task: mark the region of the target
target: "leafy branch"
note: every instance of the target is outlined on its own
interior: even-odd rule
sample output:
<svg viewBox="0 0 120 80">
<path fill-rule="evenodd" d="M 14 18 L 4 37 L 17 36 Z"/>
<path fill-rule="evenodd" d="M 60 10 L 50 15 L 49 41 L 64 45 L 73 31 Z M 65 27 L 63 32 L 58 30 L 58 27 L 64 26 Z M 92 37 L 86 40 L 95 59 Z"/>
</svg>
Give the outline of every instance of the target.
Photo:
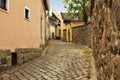
<svg viewBox="0 0 120 80">
<path fill-rule="evenodd" d="M 80 19 L 82 18 L 85 23 L 89 23 L 88 22 L 89 15 L 88 15 L 91 3 L 91 0 L 64 0 L 64 6 L 67 10 L 70 15 L 74 16 L 74 19 L 76 17 Z"/>
</svg>

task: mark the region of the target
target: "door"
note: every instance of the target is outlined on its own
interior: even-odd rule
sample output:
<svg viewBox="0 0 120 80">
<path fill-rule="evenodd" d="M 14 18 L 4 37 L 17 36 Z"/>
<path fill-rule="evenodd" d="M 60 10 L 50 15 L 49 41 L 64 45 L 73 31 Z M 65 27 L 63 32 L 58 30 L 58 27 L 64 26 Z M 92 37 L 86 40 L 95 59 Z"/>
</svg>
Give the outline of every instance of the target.
<svg viewBox="0 0 120 80">
<path fill-rule="evenodd" d="M 16 66 L 17 64 L 17 53 L 16 52 L 12 52 L 12 66 Z"/>
<path fill-rule="evenodd" d="M 54 33 L 52 33 L 52 39 L 54 39 Z"/>
<path fill-rule="evenodd" d="M 67 39 L 66 36 L 67 38 L 66 33 L 66 29 L 64 29 L 63 32 L 63 41 L 67 41 Z"/>
<path fill-rule="evenodd" d="M 68 40 L 70 43 L 70 29 L 68 29 Z"/>
</svg>

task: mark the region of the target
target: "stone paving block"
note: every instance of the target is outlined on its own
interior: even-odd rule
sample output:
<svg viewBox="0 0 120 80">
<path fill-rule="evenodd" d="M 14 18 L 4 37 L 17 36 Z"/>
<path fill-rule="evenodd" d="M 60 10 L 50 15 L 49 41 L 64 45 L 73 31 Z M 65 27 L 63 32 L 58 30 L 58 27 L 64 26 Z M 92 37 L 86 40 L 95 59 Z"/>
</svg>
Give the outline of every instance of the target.
<svg viewBox="0 0 120 80">
<path fill-rule="evenodd" d="M 24 80 L 30 80 L 27 78 L 23 78 L 25 79 L 21 79 Z"/>
<path fill-rule="evenodd" d="M 20 80 L 14 75 L 13 75 L 9 78 L 12 80 Z"/>
<path fill-rule="evenodd" d="M 19 72 L 15 72 L 16 77 L 19 79 L 24 79 L 25 77 L 20 73 Z"/>
<path fill-rule="evenodd" d="M 40 57 L 39 57 L 36 59 L 30 62 L 25 64 L 26 67 L 25 68 L 21 70 L 21 69 L 17 71 L 11 75 L 12 77 L 10 78 L 15 78 L 10 80 L 17 80 L 18 77 L 21 80 L 27 79 L 30 80 L 82 80 L 89 79 L 85 76 L 88 76 L 88 73 L 85 67 L 91 66 L 87 61 L 85 56 L 86 56 L 82 51 L 80 48 L 82 46 L 77 44 L 71 43 L 73 44 L 60 41 L 52 41 L 51 40 L 50 45 L 47 52 L 42 58 Z M 31 57 L 27 57 L 29 55 L 25 56 L 26 57 L 28 58 L 25 59 L 29 59 Z M 92 65 L 94 65 L 93 62 Z M 22 56 L 21 59 L 22 61 Z M 38 55 L 37 53 L 36 55 Z M 34 51 L 33 52 L 34 54 Z"/>
<path fill-rule="evenodd" d="M 10 80 L 10 78 L 4 78 L 1 80 Z"/>
<path fill-rule="evenodd" d="M 31 76 L 30 76 L 26 78 L 28 78 L 28 80 L 37 79 L 35 77 Z"/>
<path fill-rule="evenodd" d="M 30 76 L 32 76 L 24 71 L 19 71 L 25 78 Z"/>
</svg>

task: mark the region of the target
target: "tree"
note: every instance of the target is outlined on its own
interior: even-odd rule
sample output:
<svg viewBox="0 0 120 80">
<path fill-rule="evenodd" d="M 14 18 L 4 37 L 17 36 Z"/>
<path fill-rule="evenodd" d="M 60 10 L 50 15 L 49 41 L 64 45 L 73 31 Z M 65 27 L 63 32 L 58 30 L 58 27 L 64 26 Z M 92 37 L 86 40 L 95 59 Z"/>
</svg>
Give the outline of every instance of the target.
<svg viewBox="0 0 120 80">
<path fill-rule="evenodd" d="M 64 0 L 64 6 L 67 10 L 69 14 L 75 17 L 82 18 L 86 24 L 87 22 L 88 24 L 88 10 L 90 9 L 91 1 L 92 0 Z M 72 15 L 73 14 L 75 15 Z"/>
</svg>

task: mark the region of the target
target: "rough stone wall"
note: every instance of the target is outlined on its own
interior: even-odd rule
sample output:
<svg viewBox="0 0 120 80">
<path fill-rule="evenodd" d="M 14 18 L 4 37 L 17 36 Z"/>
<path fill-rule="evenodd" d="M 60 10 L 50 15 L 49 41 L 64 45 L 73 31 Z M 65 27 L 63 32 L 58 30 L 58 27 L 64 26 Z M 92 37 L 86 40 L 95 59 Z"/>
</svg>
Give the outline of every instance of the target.
<svg viewBox="0 0 120 80">
<path fill-rule="evenodd" d="M 45 46 L 41 46 L 41 48 L 18 48 L 14 51 L 17 53 L 17 63 L 18 65 L 22 65 L 24 63 L 28 62 L 28 61 L 33 59 L 39 56 L 41 56 L 42 52 L 45 48 Z M 12 52 L 9 50 L 0 50 L 0 73 L 5 71 L 6 70 L 10 69 L 12 66 Z"/>
<path fill-rule="evenodd" d="M 0 73 L 8 69 L 11 65 L 11 54 L 10 50 L 0 50 Z"/>
<path fill-rule="evenodd" d="M 30 60 L 31 60 L 42 55 L 43 50 L 45 49 L 48 44 L 48 42 L 44 45 L 40 45 L 40 48 L 17 48 L 16 47 L 15 52 L 17 55 L 17 65 L 21 65 L 29 61 Z M 9 69 L 11 69 L 12 65 L 12 52 L 9 50 L 1 50 L 0 48 L 0 73 L 1 73 Z"/>
<path fill-rule="evenodd" d="M 41 48 L 18 48 L 15 50 L 17 54 L 17 61 L 18 65 L 22 65 L 24 63 L 28 62 L 28 61 L 33 59 L 39 56 L 41 56 L 42 50 Z"/>
<path fill-rule="evenodd" d="M 98 72 L 98 80 L 120 80 L 120 0 L 93 0 L 95 1 L 92 17 L 93 33 L 93 44 L 94 55 L 96 63 L 96 67 Z"/>
<path fill-rule="evenodd" d="M 82 44 L 80 45 L 85 45 L 91 48 L 92 48 L 92 34 L 91 27 L 92 27 L 90 23 L 88 24 L 83 26 L 73 27 L 72 30 L 72 42 Z"/>
</svg>

